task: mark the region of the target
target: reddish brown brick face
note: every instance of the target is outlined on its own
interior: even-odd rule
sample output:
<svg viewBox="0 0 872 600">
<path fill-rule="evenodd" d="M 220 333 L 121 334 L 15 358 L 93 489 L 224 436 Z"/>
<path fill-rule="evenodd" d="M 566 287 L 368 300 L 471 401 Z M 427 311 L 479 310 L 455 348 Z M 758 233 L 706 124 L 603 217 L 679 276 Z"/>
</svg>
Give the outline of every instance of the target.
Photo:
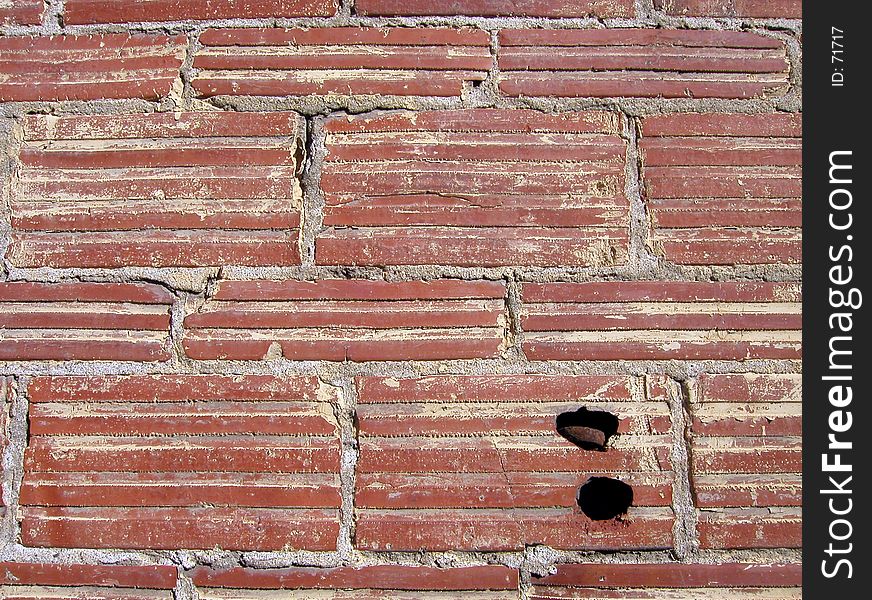
<svg viewBox="0 0 872 600">
<path fill-rule="evenodd" d="M 0 0 L 0 556 L 0 599 L 181 600 L 546 600 L 799 600 L 801 596 L 802 150 L 801 3 L 794 0 L 51 0 Z"/>
</svg>

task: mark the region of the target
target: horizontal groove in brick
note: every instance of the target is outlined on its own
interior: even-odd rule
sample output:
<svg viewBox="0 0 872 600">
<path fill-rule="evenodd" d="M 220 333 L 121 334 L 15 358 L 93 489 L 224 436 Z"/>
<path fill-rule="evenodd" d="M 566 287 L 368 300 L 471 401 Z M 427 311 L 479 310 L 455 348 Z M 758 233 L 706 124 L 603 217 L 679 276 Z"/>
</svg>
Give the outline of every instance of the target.
<svg viewBox="0 0 872 600">
<path fill-rule="evenodd" d="M 33 545 L 141 548 L 222 548 L 242 550 L 276 550 L 288 547 L 321 550 L 333 549 L 338 531 L 339 483 L 339 442 L 332 406 L 336 397 L 314 377 L 190 375 L 89 377 L 75 376 L 37 377 L 30 382 L 30 433 L 21 492 L 23 540 Z M 165 524 L 171 524 L 174 533 L 163 535 Z"/>
<path fill-rule="evenodd" d="M 504 30 L 500 32 L 499 68 L 501 72 L 500 90 L 508 96 L 717 98 L 755 98 L 785 93 L 788 88 L 788 65 L 783 44 L 777 40 L 748 32 L 651 29 L 606 29 L 562 30 Z"/>
<path fill-rule="evenodd" d="M 522 328 L 526 331 L 522 348 L 530 360 L 618 360 L 622 359 L 687 360 L 799 359 L 801 355 L 800 284 L 735 282 L 709 283 L 649 281 L 637 282 L 523 284 Z"/>
<path fill-rule="evenodd" d="M 377 551 L 412 551 L 425 548 L 434 551 L 446 551 L 486 549 L 490 551 L 517 551 L 524 548 L 523 540 L 530 540 L 530 544 L 542 544 L 557 548 L 582 548 L 593 551 L 617 551 L 663 549 L 671 547 L 674 516 L 670 508 L 663 507 L 641 507 L 633 510 L 634 516 L 628 520 L 593 521 L 581 513 L 562 509 L 443 509 L 436 511 L 399 510 L 391 511 L 360 509 L 357 514 L 356 543 L 359 548 Z"/>
<path fill-rule="evenodd" d="M 199 36 L 202 47 L 197 53 L 193 65 L 197 73 L 192 84 L 200 97 L 228 95 L 278 96 L 334 95 L 459 96 L 465 83 L 483 81 L 492 65 L 489 35 L 483 30 L 434 28 L 349 28 L 278 29 L 210 29 Z"/>
<path fill-rule="evenodd" d="M 731 549 L 802 548 L 802 511 L 800 507 L 772 508 L 729 508 L 718 510 L 700 510 L 697 526 L 701 549 Z"/>
<path fill-rule="evenodd" d="M 0 25 L 36 25 L 40 24 L 42 15 L 44 11 L 44 4 L 43 0 L 7 0 L 0 5 Z"/>
<path fill-rule="evenodd" d="M 259 360 L 276 354 L 299 360 L 419 360 L 481 358 L 496 356 L 502 349 L 505 320 L 503 283 L 448 280 L 424 282 L 378 282 L 347 280 L 322 280 L 317 282 L 227 281 L 221 283 L 214 298 L 184 320 L 186 335 L 183 343 L 188 356 L 195 359 Z"/>
<path fill-rule="evenodd" d="M 670 415 L 663 396 L 645 400 L 626 377 L 582 376 L 439 376 L 411 379 L 360 377 L 355 382 L 360 400 L 357 412 L 360 443 L 356 493 L 358 548 L 374 550 L 446 549 L 457 543 L 464 550 L 501 550 L 540 542 L 566 548 L 584 548 L 604 542 L 579 531 L 604 531 L 609 528 L 580 514 L 575 501 L 576 489 L 591 476 L 615 476 L 634 486 L 635 503 L 624 524 L 630 530 L 623 542 L 635 547 L 664 543 L 662 526 L 671 519 Z M 583 451 L 556 433 L 556 417 L 583 406 L 609 412 L 619 417 L 618 435 L 607 452 Z M 571 524 L 574 532 L 545 539 L 550 533 L 533 526 L 552 518 Z M 444 542 L 435 532 L 447 527 Z M 652 522 L 650 536 L 643 533 Z"/>
<path fill-rule="evenodd" d="M 168 95 L 179 73 L 185 50 L 186 36 L 105 34 L 89 36 L 7 37 L 0 40 L 0 102 L 17 101 L 49 101 L 115 99 L 133 98 L 148 100 L 158 100 Z"/>
<path fill-rule="evenodd" d="M 218 1 L 188 0 L 139 0 L 135 2 L 119 2 L 115 0 L 67 0 L 64 12 L 64 22 L 70 24 L 124 23 L 132 22 L 202 20 L 207 19 L 251 19 L 305 17 L 328 17 L 336 14 L 338 0 L 222 0 Z"/>
<path fill-rule="evenodd" d="M 12 195 L 13 238 L 9 259 L 18 266 L 82 267 L 252 265 L 299 265 L 298 245 L 301 195 L 297 172 L 301 152 L 300 121 L 296 113 L 197 113 L 122 116 L 27 117 L 24 122 L 25 140 L 19 155 L 19 173 Z"/>
<path fill-rule="evenodd" d="M 336 509 L 318 509 L 194 507 L 187 508 L 117 507 L 22 507 L 23 517 L 21 536 L 25 545 L 43 547 L 127 548 L 160 550 L 222 548 L 227 550 L 276 551 L 305 549 L 326 551 L 335 549 L 339 527 Z"/>
<path fill-rule="evenodd" d="M 337 117 L 327 121 L 327 155 L 320 182 L 326 201 L 323 224 L 327 229 L 316 240 L 316 261 L 320 264 L 387 265 L 414 264 L 440 264 L 470 266 L 530 265 L 541 266 L 598 266 L 624 263 L 627 259 L 629 203 L 623 195 L 626 145 L 620 136 L 622 125 L 620 115 L 604 112 L 574 113 L 548 117 L 531 111 L 482 109 L 415 113 L 388 113 L 374 117 Z"/>
<path fill-rule="evenodd" d="M 734 115 L 730 114 L 657 115 L 643 119 L 641 145 L 643 164 L 643 182 L 654 229 L 654 244 L 666 259 L 683 264 L 724 264 L 799 263 L 801 259 L 801 114 Z"/>
<path fill-rule="evenodd" d="M 784 18 L 797 19 L 802 17 L 802 0 L 654 0 L 655 9 L 664 10 L 667 14 L 681 16 L 769 18 Z"/>
<path fill-rule="evenodd" d="M 356 0 L 354 6 L 355 12 L 360 15 L 371 16 L 462 16 L 520 16 L 543 17 L 632 17 L 635 9 L 633 0 L 515 0 L 509 3 L 502 0 L 453 0 L 436 3 L 425 0 Z"/>
<path fill-rule="evenodd" d="M 518 572 L 508 567 L 497 565 L 445 568 L 418 566 L 380 565 L 363 567 L 316 568 L 295 567 L 280 569 L 261 569 L 239 568 L 217 569 L 199 567 L 190 572 L 190 578 L 195 585 L 202 588 L 211 588 L 289 590 L 337 590 L 434 591 L 516 590 L 518 586 Z"/>
<path fill-rule="evenodd" d="M 0 283 L 0 326 L 0 360 L 108 360 L 153 361 L 169 359 L 168 334 L 170 323 L 169 311 L 174 299 L 164 288 L 152 284 L 76 283 L 45 284 L 22 282 Z"/>
<path fill-rule="evenodd" d="M 700 518 L 701 539 L 704 547 L 798 547 L 801 539 L 801 522 L 797 512 L 802 502 L 802 430 L 801 375 L 751 374 L 703 374 L 694 383 L 694 402 L 691 406 L 691 451 L 692 481 L 695 503 L 703 511 Z M 748 531 L 765 531 L 767 536 L 746 537 Z M 767 537 L 771 531 L 776 537 Z"/>
<path fill-rule="evenodd" d="M 765 564 L 743 563 L 705 564 L 558 564 L 556 573 L 538 578 L 534 576 L 531 598 L 538 600 L 557 598 L 589 599 L 595 598 L 651 599 L 668 597 L 677 600 L 696 600 L 728 596 L 742 600 L 776 597 L 780 600 L 799 600 L 801 596 L 801 564 Z"/>
<path fill-rule="evenodd" d="M 0 597 L 30 600 L 77 598 L 140 600 L 171 600 L 177 580 L 177 569 L 173 566 L 134 566 L 3 562 L 0 565 Z"/>
</svg>

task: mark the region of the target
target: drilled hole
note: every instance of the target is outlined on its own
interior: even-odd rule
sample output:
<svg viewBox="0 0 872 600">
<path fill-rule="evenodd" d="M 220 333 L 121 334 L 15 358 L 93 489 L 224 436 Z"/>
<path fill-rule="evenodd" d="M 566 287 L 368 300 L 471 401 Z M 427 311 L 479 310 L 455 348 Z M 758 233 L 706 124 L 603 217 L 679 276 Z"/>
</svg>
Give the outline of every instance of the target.
<svg viewBox="0 0 872 600">
<path fill-rule="evenodd" d="M 576 411 L 563 413 L 557 416 L 556 427 L 559 434 L 569 441 L 583 449 L 604 451 L 610 437 L 618 431 L 619 419 L 614 415 L 604 411 L 592 411 L 582 407 Z"/>
<path fill-rule="evenodd" d="M 633 490 L 629 485 L 616 479 L 605 477 L 591 477 L 578 489 L 577 502 L 583 513 L 593 520 L 609 520 L 626 513 L 633 501 Z"/>
</svg>

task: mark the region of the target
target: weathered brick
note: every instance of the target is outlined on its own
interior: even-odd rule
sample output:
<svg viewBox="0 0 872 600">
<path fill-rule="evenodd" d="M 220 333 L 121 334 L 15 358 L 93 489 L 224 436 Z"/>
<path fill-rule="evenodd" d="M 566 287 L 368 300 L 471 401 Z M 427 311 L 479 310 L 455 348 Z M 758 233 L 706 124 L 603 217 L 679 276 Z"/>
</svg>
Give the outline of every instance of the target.
<svg viewBox="0 0 872 600">
<path fill-rule="evenodd" d="M 107 34 L 91 36 L 11 37 L 0 38 L 0 101 L 56 101 L 137 98 L 155 101 L 168 95 L 179 73 L 185 50 L 185 36 Z"/>
<path fill-rule="evenodd" d="M 634 13 L 634 0 L 514 0 L 510 2 L 503 0 L 451 0 L 435 3 L 424 0 L 355 0 L 355 10 L 357 14 L 376 16 L 422 16 L 433 15 L 446 16 L 459 15 L 482 16 L 579 17 L 594 16 L 601 17 L 631 17 Z"/>
<path fill-rule="evenodd" d="M 770 18 L 782 18 L 799 19 L 802 15 L 802 0 L 654 0 L 655 9 L 662 10 L 671 15 L 691 16 L 727 17 Z"/>
<path fill-rule="evenodd" d="M 616 282 L 524 284 L 522 291 L 522 326 L 525 331 L 523 349 L 528 358 L 534 360 L 616 360 L 620 359 L 677 360 L 799 359 L 801 355 L 800 285 L 787 283 L 726 282 Z"/>
<path fill-rule="evenodd" d="M 801 505 L 802 442 L 801 417 L 801 375 L 752 374 L 703 374 L 692 385 L 694 402 L 691 408 L 692 478 L 696 505 L 701 509 L 699 530 L 702 544 L 707 547 L 798 547 L 801 539 L 801 521 L 798 510 Z"/>
<path fill-rule="evenodd" d="M 138 0 L 134 2 L 119 0 L 67 0 L 65 5 L 64 22 L 70 24 L 120 23 L 138 22 L 216 19 L 240 19 L 332 16 L 336 14 L 338 0 Z"/>
<path fill-rule="evenodd" d="M 494 565 L 452 568 L 440 568 L 417 566 L 384 565 L 364 567 L 259 569 L 234 568 L 222 569 L 196 568 L 190 574 L 192 581 L 198 586 L 199 596 L 205 600 L 217 600 L 231 597 L 244 600 L 261 598 L 260 593 L 250 590 L 293 590 L 293 596 L 328 600 L 357 599 L 365 600 L 388 599 L 403 600 L 445 598 L 445 592 L 463 592 L 462 597 L 477 600 L 507 600 L 517 597 L 518 572 L 505 566 Z"/>
<path fill-rule="evenodd" d="M 258 360 L 278 355 L 299 360 L 367 361 L 372 360 L 421 360 L 495 357 L 502 349 L 505 322 L 504 307 L 505 287 L 498 282 L 445 280 L 409 282 L 393 282 L 358 280 L 321 280 L 316 282 L 298 281 L 223 281 L 211 300 L 185 319 L 186 336 L 183 343 L 187 355 L 195 359 Z"/>
<path fill-rule="evenodd" d="M 419 27 L 386 29 L 369 28 L 255 29 L 211 29 L 201 35 L 202 48 L 195 57 L 194 67 L 199 71 L 192 84 L 200 96 L 242 95 L 265 96 L 343 95 L 458 96 L 466 83 L 484 80 L 492 64 L 489 35 L 484 30 L 429 28 Z"/>
<path fill-rule="evenodd" d="M 359 399 L 357 415 L 360 441 L 356 495 L 358 548 L 373 550 L 509 550 L 540 542 L 562 548 L 671 547 L 671 467 L 669 457 L 671 421 L 664 397 L 653 397 L 646 401 L 631 379 L 612 376 L 440 376 L 401 380 L 365 376 L 356 380 Z M 633 485 L 634 505 L 625 521 L 609 523 L 592 521 L 576 507 L 576 490 L 591 476 L 613 476 Z M 611 412 L 620 419 L 617 436 L 607 452 L 586 452 L 560 436 L 556 430 L 557 415 L 584 407 Z"/>
<path fill-rule="evenodd" d="M 177 578 L 177 568 L 170 566 L 130 566 L 1 562 L 0 567 L 0 598 L 27 600 L 90 598 L 104 600 L 172 600 Z"/>
<path fill-rule="evenodd" d="M 339 482 L 339 444 L 331 404 L 331 393 L 313 377 L 190 375 L 35 377 L 29 385 L 30 427 L 21 494 L 22 539 L 30 545 L 141 548 L 222 548 L 242 550 L 278 550 L 286 547 L 325 550 L 334 548 L 338 532 Z"/>
<path fill-rule="evenodd" d="M 783 44 L 778 40 L 747 32 L 655 29 L 635 29 L 537 30 L 504 30 L 500 32 L 499 66 L 501 73 L 500 90 L 510 96 L 717 98 L 752 98 L 784 93 L 788 87 L 788 65 Z"/>
<path fill-rule="evenodd" d="M 30 116 L 24 120 L 24 142 L 19 155 L 20 166 L 12 196 L 13 239 L 9 259 L 18 266 L 81 267 L 251 265 L 299 265 L 298 237 L 301 193 L 297 173 L 302 153 L 299 117 L 294 113 L 268 113 L 199 112 L 117 116 Z"/>
<path fill-rule="evenodd" d="M 679 600 L 695 600 L 729 596 L 738 600 L 753 600 L 767 598 L 782 600 L 799 600 L 801 596 L 801 564 L 764 564 L 742 563 L 712 564 L 597 564 L 558 564 L 556 573 L 540 578 L 534 577 L 531 598 L 538 600 L 557 598 L 577 599 L 616 598 L 638 600 L 664 598 Z"/>
<path fill-rule="evenodd" d="M 654 228 L 653 240 L 657 251 L 669 260 L 684 264 L 722 264 L 799 263 L 801 259 L 801 114 L 736 115 L 732 114 L 683 115 L 652 116 L 643 120 L 641 146 L 643 161 L 643 181 Z"/>
<path fill-rule="evenodd" d="M 323 264 L 393 265 L 400 264 L 440 264 L 470 266 L 528 265 L 605 265 L 626 262 L 628 239 L 628 202 L 623 193 L 626 145 L 620 136 L 623 123 L 616 114 L 604 112 L 572 113 L 550 116 L 533 111 L 479 110 L 386 113 L 375 117 L 338 117 L 327 121 L 327 155 L 320 183 L 325 197 L 324 227 L 316 243 L 316 262 Z"/>
<path fill-rule="evenodd" d="M 46 284 L 22 282 L 0 283 L 0 360 L 109 360 L 150 361 L 167 360 L 170 356 L 168 347 L 169 313 L 174 297 L 162 287 L 150 284 L 68 283 Z"/>
<path fill-rule="evenodd" d="M 37 25 L 41 22 L 41 18 L 44 11 L 44 2 L 41 0 L 2 0 L 0 3 L 0 25 Z"/>
</svg>

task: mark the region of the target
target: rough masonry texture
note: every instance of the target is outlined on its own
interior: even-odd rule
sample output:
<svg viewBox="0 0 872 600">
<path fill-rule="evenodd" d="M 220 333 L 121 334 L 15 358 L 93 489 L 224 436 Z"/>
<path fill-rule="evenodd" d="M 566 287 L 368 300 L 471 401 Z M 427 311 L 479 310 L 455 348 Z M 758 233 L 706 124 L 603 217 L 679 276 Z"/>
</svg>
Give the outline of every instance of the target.
<svg viewBox="0 0 872 600">
<path fill-rule="evenodd" d="M 801 596 L 801 1 L 791 0 L 0 0 L 0 594 L 0 598 L 428 600 L 715 598 L 798 600 Z"/>
</svg>

